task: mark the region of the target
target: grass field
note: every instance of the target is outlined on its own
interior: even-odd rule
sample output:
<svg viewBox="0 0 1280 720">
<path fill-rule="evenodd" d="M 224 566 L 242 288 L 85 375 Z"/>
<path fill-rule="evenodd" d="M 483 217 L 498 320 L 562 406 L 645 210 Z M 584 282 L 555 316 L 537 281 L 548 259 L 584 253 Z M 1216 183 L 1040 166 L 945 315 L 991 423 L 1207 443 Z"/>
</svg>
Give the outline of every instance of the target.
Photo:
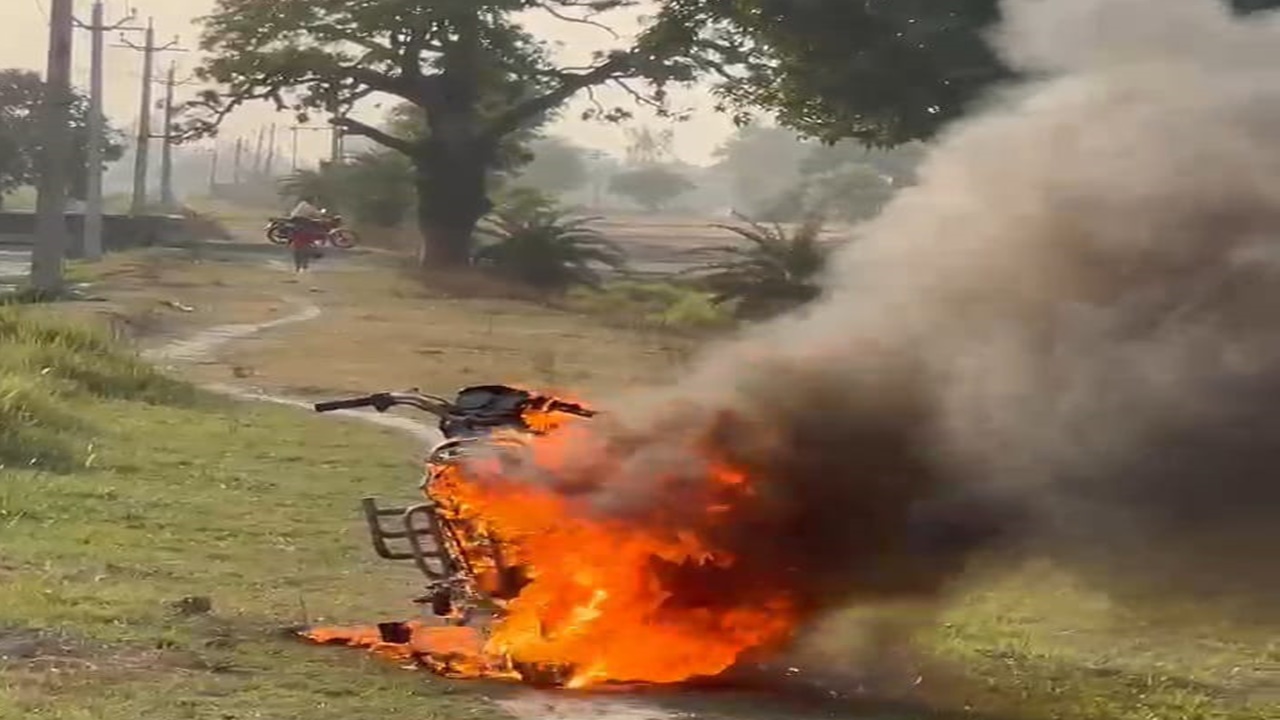
<svg viewBox="0 0 1280 720">
<path fill-rule="evenodd" d="M 156 375 L 108 345 L 102 336 L 32 310 L 1 309 L 0 428 L 28 433 L 17 439 L 6 436 L 7 466 L 0 470 L 0 718 L 340 718 L 386 716 L 473 717 L 484 685 L 458 686 L 374 662 L 360 653 L 337 653 L 283 638 L 281 629 L 304 622 L 374 620 L 409 608 L 410 576 L 371 559 L 357 516 L 357 498 L 368 493 L 405 497 L 415 471 L 410 440 L 343 420 L 318 420 L 290 410 L 230 404 Z M 24 461 L 13 454 L 22 448 L 46 450 Z"/>
<path fill-rule="evenodd" d="M 902 633 L 887 636 L 894 640 L 913 633 L 915 643 L 903 665 L 911 674 L 890 678 L 900 688 L 918 683 L 904 694 L 939 709 L 966 710 L 1000 718 L 1057 719 L 1177 719 L 1266 720 L 1280 716 L 1280 639 L 1269 633 L 1224 626 L 1193 607 L 1123 607 L 1062 572 L 1039 562 L 979 586 L 944 607 L 896 611 Z M 895 664 L 894 650 L 876 644 L 865 612 L 850 611 L 821 628 L 812 644 L 816 657 L 838 667 Z"/>
<path fill-rule="evenodd" d="M 65 388 L 36 425 L 75 438 L 60 474 L 40 469 L 4 470 L 0 482 L 1 572 L 9 599 L 0 610 L 0 647 L 31 648 L 4 669 L 0 716 L 93 717 L 374 717 L 393 712 L 444 718 L 487 710 L 484 684 L 451 684 L 386 667 L 359 654 L 298 646 L 272 634 L 303 616 L 365 621 L 404 607 L 409 584 L 366 552 L 353 501 L 362 494 L 402 495 L 409 487 L 411 442 L 345 421 L 312 419 L 291 410 L 238 406 L 188 393 L 129 365 L 124 375 L 144 378 L 147 392 L 104 395 L 80 386 Z M 184 372 L 192 379 L 247 383 L 304 396 L 417 385 L 442 392 L 472 382 L 514 381 L 565 387 L 600 396 L 673 376 L 697 347 L 693 340 L 524 301 L 444 292 L 385 269 L 318 273 L 300 284 L 259 268 L 123 255 L 98 272 L 103 292 L 149 305 L 171 295 L 202 298 L 198 312 L 167 312 L 165 331 L 272 316 L 282 297 L 295 293 L 325 308 L 319 320 L 274 331 Z M 919 631 L 905 695 L 944 709 L 1028 720 L 1261 720 L 1280 717 L 1280 637 L 1185 623 L 1178 615 L 1143 622 L 1049 568 L 1035 567 L 971 591 L 941 611 Z M 842 617 L 824 630 L 814 651 L 833 667 L 851 662 L 862 626 L 855 617 Z M 30 377 L 42 362 L 0 367 L 23 382 L 53 382 Z M 209 597 L 212 614 L 182 614 L 184 597 Z M 890 657 L 872 654 L 872 665 L 890 665 Z"/>
</svg>

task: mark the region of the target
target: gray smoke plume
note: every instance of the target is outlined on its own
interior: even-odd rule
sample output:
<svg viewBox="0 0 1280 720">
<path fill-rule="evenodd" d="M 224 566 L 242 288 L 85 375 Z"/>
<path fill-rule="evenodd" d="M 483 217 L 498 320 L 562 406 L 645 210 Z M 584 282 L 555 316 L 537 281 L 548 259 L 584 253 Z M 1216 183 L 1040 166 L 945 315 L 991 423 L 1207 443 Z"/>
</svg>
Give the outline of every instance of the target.
<svg viewBox="0 0 1280 720">
<path fill-rule="evenodd" d="M 608 512 L 638 514 L 698 528 L 740 558 L 731 569 L 673 569 L 668 580 L 674 602 L 740 602 L 763 586 L 786 584 L 814 615 L 864 599 L 934 597 L 962 576 L 974 554 L 1014 550 L 1042 554 L 1106 588 L 1242 600 L 1269 620 L 1280 614 L 1280 86 L 1280 27 L 1273 16 L 1238 19 L 1213 0 L 1027 0 L 1006 3 L 1006 21 L 994 39 L 1010 62 L 1042 78 L 996 97 L 985 112 L 947 131 L 921 169 L 919 185 L 904 191 L 835 258 L 823 298 L 803 312 L 759 326 L 709 352 L 684 381 L 626 417 L 607 441 L 623 465 L 602 473 L 600 455 L 583 448 L 579 471 L 564 471 L 565 487 L 589 491 Z M 709 454 L 748 471 L 758 492 L 737 504 L 730 517 L 706 523 L 700 461 Z"/>
</svg>

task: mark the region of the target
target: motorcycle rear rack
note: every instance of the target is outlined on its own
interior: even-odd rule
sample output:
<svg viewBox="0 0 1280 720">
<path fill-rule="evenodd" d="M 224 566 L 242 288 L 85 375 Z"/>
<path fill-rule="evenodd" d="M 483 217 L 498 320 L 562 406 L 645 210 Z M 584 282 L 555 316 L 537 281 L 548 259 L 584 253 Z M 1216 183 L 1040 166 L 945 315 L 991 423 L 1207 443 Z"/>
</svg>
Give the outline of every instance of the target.
<svg viewBox="0 0 1280 720">
<path fill-rule="evenodd" d="M 362 507 L 375 551 L 380 558 L 396 561 L 411 560 L 428 580 L 434 582 L 444 582 L 454 577 L 460 570 L 446 548 L 443 529 L 431 503 L 422 503 L 406 507 L 379 507 L 376 499 L 367 497 L 362 500 Z M 393 549 L 391 543 L 403 543 L 407 550 Z M 397 518 L 399 522 L 393 521 L 383 521 L 390 518 Z"/>
</svg>

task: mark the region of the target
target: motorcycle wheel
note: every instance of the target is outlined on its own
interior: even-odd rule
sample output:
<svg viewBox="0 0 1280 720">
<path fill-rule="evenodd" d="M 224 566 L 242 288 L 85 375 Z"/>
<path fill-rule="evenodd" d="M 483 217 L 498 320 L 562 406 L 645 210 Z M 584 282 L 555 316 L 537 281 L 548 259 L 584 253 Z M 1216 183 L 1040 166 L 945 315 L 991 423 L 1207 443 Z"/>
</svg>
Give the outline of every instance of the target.
<svg viewBox="0 0 1280 720">
<path fill-rule="evenodd" d="M 289 240 L 287 231 L 285 227 L 281 225 L 273 223 L 266 228 L 266 237 L 272 244 L 281 245 L 287 244 Z"/>
<path fill-rule="evenodd" d="M 357 240 L 355 234 L 350 230 L 346 228 L 339 228 L 332 231 L 328 234 L 328 240 L 333 246 L 345 249 L 354 247 Z"/>
</svg>

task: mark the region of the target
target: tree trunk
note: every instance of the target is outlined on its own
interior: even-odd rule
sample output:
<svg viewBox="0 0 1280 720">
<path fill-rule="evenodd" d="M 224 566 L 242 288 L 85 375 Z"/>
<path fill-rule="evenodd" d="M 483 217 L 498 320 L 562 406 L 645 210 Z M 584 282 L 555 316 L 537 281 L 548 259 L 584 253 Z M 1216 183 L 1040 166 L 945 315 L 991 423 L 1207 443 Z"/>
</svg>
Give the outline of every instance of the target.
<svg viewBox="0 0 1280 720">
<path fill-rule="evenodd" d="M 452 162 L 445 163 L 424 158 L 416 161 L 417 220 L 422 242 L 419 257 L 420 266 L 462 266 L 470 262 L 474 234 L 479 220 L 492 209 L 487 194 L 486 172 L 487 164 L 483 157 L 468 157 L 460 158 L 454 157 Z"/>
</svg>

